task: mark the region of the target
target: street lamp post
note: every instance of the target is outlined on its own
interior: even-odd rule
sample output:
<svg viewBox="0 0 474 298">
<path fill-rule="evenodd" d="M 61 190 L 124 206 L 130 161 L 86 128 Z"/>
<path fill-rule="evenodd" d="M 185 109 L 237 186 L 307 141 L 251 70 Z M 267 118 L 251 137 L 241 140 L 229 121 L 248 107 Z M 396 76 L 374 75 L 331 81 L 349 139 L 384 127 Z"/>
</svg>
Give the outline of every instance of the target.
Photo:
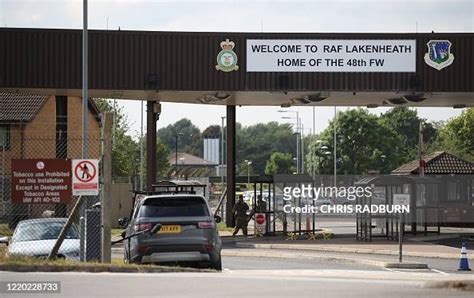
<svg viewBox="0 0 474 298">
<path fill-rule="evenodd" d="M 252 161 L 246 160 L 243 161 L 247 164 L 247 177 L 248 175 L 247 183 L 250 184 L 250 166 L 252 163 Z"/>
<path fill-rule="evenodd" d="M 297 174 L 301 173 L 300 172 L 300 158 L 299 141 L 299 134 L 298 132 L 294 133 L 294 134 L 296 138 L 296 158 Z"/>
<path fill-rule="evenodd" d="M 313 157 L 313 163 L 314 161 L 314 155 L 316 154 L 318 158 L 318 175 L 320 175 L 320 169 L 321 157 L 320 153 L 322 153 L 327 156 L 328 148 L 323 142 L 325 142 L 321 140 L 317 140 L 315 141 L 316 145 L 316 148 L 313 149 L 316 149 L 312 151 Z M 315 168 L 313 165 L 312 170 L 312 174 L 314 180 L 315 177 Z"/>
<path fill-rule="evenodd" d="M 226 118 L 226 116 L 221 116 L 221 149 L 220 158 L 221 156 L 220 165 L 220 171 L 221 181 L 221 185 L 222 193 L 224 190 L 224 166 L 225 162 L 224 147 L 224 121 Z"/>
<path fill-rule="evenodd" d="M 178 170 L 178 138 L 179 136 L 183 136 L 185 134 L 181 133 L 176 133 L 175 136 L 175 172 L 177 176 Z"/>
<path fill-rule="evenodd" d="M 302 122 L 301 124 L 301 132 L 300 139 L 301 157 L 301 174 L 304 174 L 305 170 L 304 163 L 304 128 Z"/>
<path fill-rule="evenodd" d="M 178 162 L 178 135 L 180 134 L 176 134 L 175 137 L 175 170 L 177 174 Z"/>
<path fill-rule="evenodd" d="M 334 146 L 333 150 L 334 160 L 334 166 L 333 164 L 334 170 L 334 187 L 337 187 L 337 154 L 336 150 L 337 144 L 336 136 L 337 122 L 337 108 L 338 107 L 334 106 L 334 125 L 333 136 Z"/>
<path fill-rule="evenodd" d="M 284 119 L 296 119 L 296 142 L 297 162 L 297 174 L 301 174 L 302 172 L 302 156 L 301 135 L 301 131 L 300 133 L 301 127 L 301 120 L 299 116 L 299 112 L 298 111 L 284 110 L 280 110 L 277 112 L 284 113 L 292 113 L 296 114 L 296 117 L 285 116 L 281 118 Z"/>
<path fill-rule="evenodd" d="M 141 115 L 140 134 L 140 190 L 143 190 L 143 175 L 144 169 L 143 156 L 144 152 L 143 143 L 143 99 L 141 102 Z"/>
<path fill-rule="evenodd" d="M 381 161 L 381 165 L 380 174 L 384 174 L 384 169 L 383 171 L 384 166 L 387 156 L 384 154 L 383 153 L 380 157 Z"/>
</svg>

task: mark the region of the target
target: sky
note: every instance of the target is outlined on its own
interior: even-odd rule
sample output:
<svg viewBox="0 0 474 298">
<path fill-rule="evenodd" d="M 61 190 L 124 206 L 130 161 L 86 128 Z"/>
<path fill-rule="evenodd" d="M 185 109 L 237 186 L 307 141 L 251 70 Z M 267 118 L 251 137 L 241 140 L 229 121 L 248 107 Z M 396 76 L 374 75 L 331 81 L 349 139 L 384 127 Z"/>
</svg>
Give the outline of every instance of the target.
<svg viewBox="0 0 474 298">
<path fill-rule="evenodd" d="M 474 0 L 430 0 L 396 0 L 343 1 L 338 0 L 322 1 L 203 1 L 89 0 L 89 28 L 94 29 L 125 30 L 255 32 L 432 32 L 474 32 Z M 55 28 L 82 28 L 82 0 L 0 0 L 0 25 L 7 27 Z M 158 123 L 159 128 L 173 123 L 182 118 L 188 118 L 202 130 L 211 125 L 221 123 L 221 117 L 225 115 L 225 106 L 162 103 L 162 114 Z M 246 126 L 262 122 L 276 121 L 284 123 L 289 120 L 281 119 L 280 107 L 243 107 L 237 109 L 237 121 Z M 141 105 L 140 101 L 120 100 L 116 103 L 122 107 L 127 116 L 130 126 L 130 134 L 134 135 L 140 131 L 140 111 Z M 417 110 L 421 117 L 432 121 L 446 120 L 459 114 L 462 110 L 455 110 L 451 108 L 421 108 Z M 317 107 L 316 112 L 316 132 L 323 130 L 334 115 L 334 107 Z M 299 111 L 306 134 L 313 126 L 313 111 L 311 107 L 292 107 L 291 110 Z M 383 113 L 387 108 L 370 109 L 374 113 Z M 348 108 L 340 107 L 337 110 L 343 110 Z"/>
</svg>

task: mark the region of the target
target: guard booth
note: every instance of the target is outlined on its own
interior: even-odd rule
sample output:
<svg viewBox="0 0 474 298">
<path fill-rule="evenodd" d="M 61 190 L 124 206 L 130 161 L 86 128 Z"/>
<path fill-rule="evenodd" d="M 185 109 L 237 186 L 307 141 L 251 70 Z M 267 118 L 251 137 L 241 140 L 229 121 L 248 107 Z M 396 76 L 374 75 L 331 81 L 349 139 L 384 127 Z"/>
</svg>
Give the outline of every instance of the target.
<svg viewBox="0 0 474 298">
<path fill-rule="evenodd" d="M 358 197 L 357 204 L 370 206 L 375 205 L 393 205 L 393 200 L 394 194 L 410 194 L 410 213 L 405 218 L 404 233 L 410 233 L 415 235 L 421 226 L 425 235 L 429 233 L 440 233 L 439 182 L 435 179 L 426 177 L 382 175 L 384 176 L 365 177 L 354 184 L 363 187 L 371 186 L 373 192 L 371 197 Z M 367 213 L 356 213 L 356 239 L 369 242 L 376 238 L 384 238 L 390 240 L 397 240 L 399 233 L 399 222 L 400 218 L 399 214 L 383 213 Z"/>
<path fill-rule="evenodd" d="M 251 183 L 253 187 L 251 198 L 246 200 L 250 207 L 249 226 L 254 228 L 258 225 L 258 221 L 254 215 L 263 214 L 265 219 L 265 227 L 263 235 L 285 235 L 289 232 L 301 235 L 309 232 L 314 233 L 316 229 L 315 222 L 316 222 L 315 213 L 308 214 L 296 213 L 288 213 L 283 210 L 285 205 L 297 206 L 301 207 L 310 204 L 314 206 L 317 203 L 311 198 L 303 198 L 301 197 L 294 201 L 289 202 L 284 200 L 283 192 L 285 187 L 300 187 L 304 184 L 308 185 L 313 185 L 316 181 L 308 175 L 290 174 L 277 174 L 273 175 L 264 175 L 256 176 L 246 177 L 237 177 L 237 182 L 241 182 L 245 179 Z M 263 202 L 259 204 L 260 197 Z"/>
<path fill-rule="evenodd" d="M 250 226 L 255 226 L 255 214 L 264 214 L 265 218 L 265 231 L 264 235 L 276 235 L 280 234 L 285 235 L 289 232 L 301 235 L 309 233 L 314 233 L 316 229 L 316 217 L 315 213 L 308 214 L 296 213 L 288 213 L 284 211 L 285 204 L 296 207 L 302 207 L 306 205 L 316 205 L 316 201 L 311 198 L 306 198 L 300 197 L 295 200 L 285 201 L 283 194 L 285 187 L 302 187 L 303 184 L 308 185 L 314 185 L 315 181 L 311 176 L 302 174 L 276 174 L 274 175 L 263 175 L 250 177 L 250 181 L 253 185 L 253 189 L 249 206 L 251 206 L 251 212 L 249 218 Z M 259 205 L 259 197 L 264 203 Z M 236 178 L 240 181 L 239 177 Z"/>
<path fill-rule="evenodd" d="M 254 224 L 254 234 L 271 235 L 275 235 L 276 229 L 276 195 L 275 197 L 276 190 L 273 177 L 272 175 L 262 175 L 253 177 L 252 181 L 253 187 L 253 195 L 252 195 L 249 218 L 249 222 L 252 220 Z"/>
<path fill-rule="evenodd" d="M 248 204 L 250 209 L 248 219 L 249 234 L 255 234 L 258 223 L 256 219 L 256 215 L 263 215 L 264 221 L 264 226 L 262 235 L 284 235 L 290 232 L 301 235 L 310 232 L 314 233 L 316 229 L 315 223 L 316 221 L 315 214 L 288 213 L 284 212 L 284 205 L 299 206 L 303 206 L 307 204 L 316 205 L 315 201 L 310 198 L 298 198 L 297 200 L 287 201 L 284 200 L 283 191 L 285 187 L 300 187 L 304 184 L 314 184 L 315 180 L 308 175 L 276 174 L 278 175 L 269 175 L 239 176 L 235 177 L 236 185 L 236 198 L 240 195 L 244 196 L 244 201 Z M 210 202 L 211 207 L 214 206 L 214 214 L 218 214 L 223 218 L 228 215 L 225 213 L 226 207 L 226 202 L 225 197 L 228 190 L 225 190 L 219 199 L 215 198 L 214 203 Z M 214 189 L 213 185 L 217 185 L 227 182 L 221 177 L 209 177 L 210 187 Z M 262 203 L 258 202 L 261 197 Z"/>
<path fill-rule="evenodd" d="M 301 207 L 307 205 L 315 206 L 316 201 L 311 198 L 304 198 L 300 197 L 296 199 L 292 199 L 291 201 L 285 201 L 283 197 L 283 190 L 287 187 L 297 187 L 301 188 L 303 184 L 313 186 L 318 182 L 310 176 L 303 174 L 277 174 L 273 176 L 275 185 L 277 190 L 276 195 L 277 217 L 281 222 L 281 230 L 285 235 L 289 232 L 298 234 L 299 235 L 305 234 L 310 232 L 314 233 L 316 229 L 316 217 L 315 213 L 308 214 L 296 213 L 290 213 L 284 212 L 284 205 L 290 205 L 296 207 Z"/>
</svg>

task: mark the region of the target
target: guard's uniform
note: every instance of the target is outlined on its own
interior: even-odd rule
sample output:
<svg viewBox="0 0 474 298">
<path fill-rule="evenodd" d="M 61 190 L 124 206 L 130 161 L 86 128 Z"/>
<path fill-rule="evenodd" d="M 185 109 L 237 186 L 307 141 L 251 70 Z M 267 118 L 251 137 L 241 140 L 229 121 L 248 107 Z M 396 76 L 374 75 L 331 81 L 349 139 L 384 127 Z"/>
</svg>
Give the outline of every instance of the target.
<svg viewBox="0 0 474 298">
<path fill-rule="evenodd" d="M 256 206 L 256 212 L 259 213 L 265 213 L 267 208 L 267 206 L 266 202 L 261 199 L 258 199 Z"/>
<path fill-rule="evenodd" d="M 233 211 L 236 217 L 236 225 L 233 234 L 234 236 L 238 233 L 239 229 L 242 229 L 243 234 L 246 236 L 248 232 L 247 229 L 247 225 L 248 221 L 247 212 L 249 210 L 249 206 L 244 202 L 239 200 L 234 206 Z"/>
</svg>

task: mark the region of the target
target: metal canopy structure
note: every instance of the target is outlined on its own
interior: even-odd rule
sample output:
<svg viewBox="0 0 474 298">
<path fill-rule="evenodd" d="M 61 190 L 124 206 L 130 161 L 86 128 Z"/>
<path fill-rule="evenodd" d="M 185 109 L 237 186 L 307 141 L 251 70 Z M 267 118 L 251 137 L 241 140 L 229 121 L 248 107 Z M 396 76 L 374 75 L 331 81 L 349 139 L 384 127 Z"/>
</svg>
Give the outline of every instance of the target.
<svg viewBox="0 0 474 298">
<path fill-rule="evenodd" d="M 204 104 L 242 105 L 386 106 L 404 104 L 412 106 L 441 106 L 446 107 L 474 105 L 474 79 L 474 33 L 266 33 L 114 31 L 89 30 L 89 91 L 91 97 L 118 98 Z M 0 28 L 0 89 L 37 94 L 81 96 L 81 30 Z M 364 67 L 333 69 L 302 69 L 286 67 L 272 71 L 254 71 L 261 65 L 254 65 L 261 56 L 251 56 L 251 42 L 266 41 L 272 42 L 279 41 L 284 45 L 299 42 L 339 41 L 343 44 L 353 40 L 359 47 L 393 41 L 394 45 L 405 41 L 414 44 L 410 56 L 412 66 L 396 73 L 384 67 L 374 71 L 366 71 Z M 449 42 L 450 48 L 439 48 L 435 54 L 446 55 L 453 59 L 450 65 L 439 70 L 427 64 L 425 56 L 430 54 L 430 46 L 433 41 Z M 235 57 L 235 64 L 239 69 L 220 71 L 217 60 L 227 40 Z M 330 57 L 362 57 L 353 54 L 353 49 L 348 48 L 345 54 L 332 53 Z M 287 52 L 281 57 L 304 57 L 303 53 L 296 54 Z M 403 64 L 403 58 L 392 58 L 394 65 Z M 321 48 L 310 57 L 322 57 L 323 53 Z M 269 56 L 276 48 L 264 49 Z M 366 58 L 377 54 L 364 53 Z M 273 64 L 261 66 L 265 70 Z M 369 51 L 381 51 L 377 48 Z"/>
<path fill-rule="evenodd" d="M 248 33 L 226 32 L 172 32 L 88 30 L 89 71 L 87 84 L 90 97 L 147 100 L 147 189 L 152 191 L 156 178 L 156 126 L 161 109 L 157 102 L 169 102 L 226 105 L 227 109 L 227 208 L 232 208 L 235 201 L 235 150 L 236 106 L 242 105 L 271 106 L 365 106 L 370 107 L 389 106 L 474 107 L 474 33 Z M 0 28 L 0 92 L 64 96 L 81 96 L 82 30 L 15 28 Z M 232 226 L 233 218 L 226 218 L 226 223 Z"/>
</svg>

